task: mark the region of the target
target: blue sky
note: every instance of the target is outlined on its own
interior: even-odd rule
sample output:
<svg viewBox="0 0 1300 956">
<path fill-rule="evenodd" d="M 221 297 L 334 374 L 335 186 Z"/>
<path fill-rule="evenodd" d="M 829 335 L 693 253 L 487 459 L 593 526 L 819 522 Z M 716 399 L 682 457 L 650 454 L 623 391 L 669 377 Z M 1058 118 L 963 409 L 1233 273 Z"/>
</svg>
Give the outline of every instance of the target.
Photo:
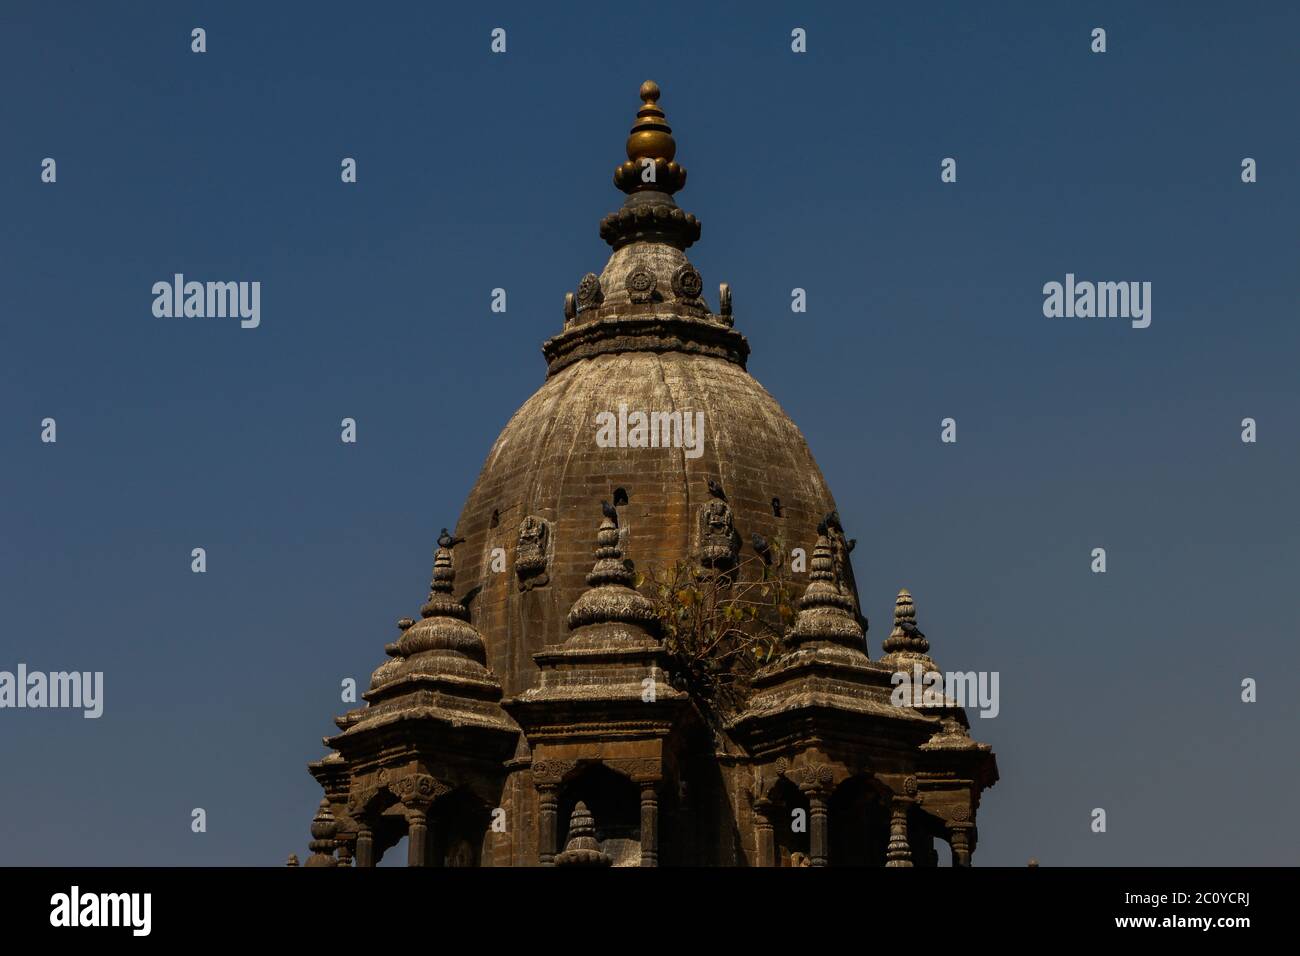
<svg viewBox="0 0 1300 956">
<path fill-rule="evenodd" d="M 678 199 L 705 227 L 691 255 L 709 290 L 730 282 L 753 373 L 801 426 L 834 492 L 849 535 L 875 655 L 898 587 L 908 587 L 942 667 L 1000 671 L 1001 714 L 974 727 L 997 750 L 1002 780 L 983 800 L 976 865 L 1294 864 L 1300 842 L 1288 822 L 1300 774 L 1295 757 L 1300 430 L 1297 240 L 1296 7 L 1280 3 L 486 5 L 8 2 L 0 12 L 0 144 L 0 601 L 0 668 L 104 670 L 106 714 L 0 710 L 4 863 L 265 864 L 304 850 L 318 791 L 305 769 L 340 709 L 339 680 L 368 677 L 394 624 L 423 601 L 437 529 L 452 524 L 498 430 L 544 379 L 540 342 L 561 328 L 563 294 L 608 258 L 596 222 L 622 199 L 610 183 L 644 78 L 656 79 L 691 180 Z M 1043 317 L 1042 285 L 1071 273 L 1085 279 L 1151 281 L 1153 324 Z M 151 285 L 173 276 L 262 282 L 262 323 L 153 317 Z M 338 442 L 342 417 L 358 419 L 358 445 Z M 358 183 L 340 183 L 341 157 L 358 159 Z M 190 550 L 207 548 L 209 573 L 190 573 Z M 489 31 L 507 29 L 508 53 L 489 53 Z M 939 161 L 957 158 L 958 183 L 940 183 Z M 1258 703 L 1240 702 L 1241 678 L 1259 680 Z M 508 289 L 508 313 L 489 312 L 492 288 Z M 943 417 L 958 420 L 958 443 L 939 443 Z M 58 420 L 58 444 L 38 441 L 44 417 Z M 790 313 L 791 288 L 807 289 L 808 313 Z M 1107 548 L 1107 574 L 1089 572 L 1092 548 Z M 1259 182 L 1241 183 L 1241 158 L 1258 160 Z M 1089 832 L 1092 808 L 1107 809 L 1108 833 Z M 192 27 L 206 28 L 208 53 L 190 53 Z M 208 833 L 190 832 L 191 808 L 207 809 Z M 40 183 L 42 158 L 57 159 L 58 183 Z M 808 30 L 808 53 L 789 51 L 794 26 Z M 1258 443 L 1239 441 L 1245 416 L 1258 420 Z M 1095 26 L 1107 29 L 1108 52 L 1089 52 Z"/>
</svg>

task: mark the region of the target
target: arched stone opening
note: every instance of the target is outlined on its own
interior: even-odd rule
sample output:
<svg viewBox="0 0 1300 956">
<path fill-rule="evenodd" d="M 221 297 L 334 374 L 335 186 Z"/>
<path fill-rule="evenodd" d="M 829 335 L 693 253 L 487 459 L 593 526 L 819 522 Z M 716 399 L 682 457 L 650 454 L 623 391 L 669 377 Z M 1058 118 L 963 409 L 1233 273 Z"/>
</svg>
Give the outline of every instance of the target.
<svg viewBox="0 0 1300 956">
<path fill-rule="evenodd" d="M 568 830 L 574 808 L 579 801 L 584 802 L 595 821 L 596 837 L 602 851 L 613 857 L 615 866 L 639 866 L 641 857 L 640 832 L 640 787 L 628 778 L 598 762 L 588 765 L 563 786 L 558 802 L 557 833 L 557 847 L 563 850 L 568 838 Z"/>
<path fill-rule="evenodd" d="M 870 777 L 858 776 L 844 781 L 830 797 L 828 817 L 829 845 L 828 863 L 834 866 L 884 866 L 889 838 L 890 816 L 888 796 Z"/>
<path fill-rule="evenodd" d="M 406 821 L 400 814 L 386 813 L 376 816 L 371 830 L 373 850 L 373 866 L 407 866 L 407 841 L 408 829 Z M 395 848 L 399 848 L 401 853 L 391 853 Z"/>
<path fill-rule="evenodd" d="M 810 861 L 810 848 L 811 810 L 808 798 L 802 791 L 783 776 L 772 788 L 769 795 L 769 805 L 766 812 L 772 824 L 774 849 L 774 865 L 781 867 L 805 865 L 803 861 Z"/>
<path fill-rule="evenodd" d="M 490 843 L 492 811 L 478 796 L 463 788 L 438 799 L 431 810 L 434 836 L 432 853 L 436 865 L 451 867 L 476 867 L 484 865 L 485 859 L 490 859 Z"/>
</svg>

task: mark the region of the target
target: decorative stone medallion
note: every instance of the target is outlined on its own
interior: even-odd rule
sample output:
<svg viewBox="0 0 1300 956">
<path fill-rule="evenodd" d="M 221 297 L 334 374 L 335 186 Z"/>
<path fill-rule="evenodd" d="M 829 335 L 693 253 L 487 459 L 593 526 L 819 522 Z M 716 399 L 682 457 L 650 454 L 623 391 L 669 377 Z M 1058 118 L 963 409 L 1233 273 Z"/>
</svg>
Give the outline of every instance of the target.
<svg viewBox="0 0 1300 956">
<path fill-rule="evenodd" d="M 576 298 L 577 304 L 577 311 L 580 313 L 586 310 L 597 307 L 603 300 L 603 293 L 598 276 L 593 273 L 588 273 L 583 276 L 578 285 Z"/>
<path fill-rule="evenodd" d="M 674 274 L 672 280 L 673 289 L 679 299 L 694 300 L 698 299 L 702 291 L 702 279 L 698 271 L 689 264 L 684 264 Z"/>
<path fill-rule="evenodd" d="M 644 268 L 638 268 L 627 274 L 626 287 L 631 299 L 634 304 L 645 304 L 653 301 L 656 287 L 656 278 L 653 272 Z"/>
</svg>

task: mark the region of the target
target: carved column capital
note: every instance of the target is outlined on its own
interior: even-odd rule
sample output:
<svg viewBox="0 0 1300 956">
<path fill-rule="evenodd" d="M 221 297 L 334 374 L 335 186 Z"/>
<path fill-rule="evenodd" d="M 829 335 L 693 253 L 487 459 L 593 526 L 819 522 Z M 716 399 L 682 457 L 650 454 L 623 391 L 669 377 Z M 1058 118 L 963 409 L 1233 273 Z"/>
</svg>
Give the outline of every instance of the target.
<svg viewBox="0 0 1300 956">
<path fill-rule="evenodd" d="M 798 776 L 797 784 L 800 790 L 811 799 L 814 795 L 824 797 L 829 795 L 834 786 L 834 772 L 828 764 L 809 764 L 799 770 L 792 770 L 786 776 Z"/>
<path fill-rule="evenodd" d="M 952 851 L 952 865 L 956 867 L 969 867 L 971 863 L 971 837 L 974 826 L 971 822 L 955 822 L 950 825 L 950 844 Z"/>
<path fill-rule="evenodd" d="M 450 787 L 430 775 L 416 773 L 397 778 L 388 784 L 390 790 L 404 806 L 409 818 L 415 813 L 425 814 L 434 801 L 450 791 Z"/>
<path fill-rule="evenodd" d="M 558 787 L 564 777 L 576 767 L 576 761 L 570 760 L 534 760 L 531 766 L 532 775 L 536 787 L 540 790 L 544 787 Z"/>
</svg>

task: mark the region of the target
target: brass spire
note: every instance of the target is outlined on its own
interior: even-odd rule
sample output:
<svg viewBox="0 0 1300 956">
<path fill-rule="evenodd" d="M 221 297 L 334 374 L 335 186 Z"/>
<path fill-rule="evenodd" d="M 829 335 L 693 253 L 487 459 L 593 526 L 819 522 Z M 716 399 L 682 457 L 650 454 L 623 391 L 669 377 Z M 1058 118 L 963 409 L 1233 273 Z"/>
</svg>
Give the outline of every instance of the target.
<svg viewBox="0 0 1300 956">
<path fill-rule="evenodd" d="M 686 170 L 675 162 L 676 144 L 664 112 L 658 104 L 660 90 L 656 82 L 647 80 L 639 87 L 642 103 L 626 143 L 628 161 L 617 167 L 613 180 L 619 189 L 628 194 L 650 190 L 671 194 L 681 189 L 686 182 Z"/>
</svg>

